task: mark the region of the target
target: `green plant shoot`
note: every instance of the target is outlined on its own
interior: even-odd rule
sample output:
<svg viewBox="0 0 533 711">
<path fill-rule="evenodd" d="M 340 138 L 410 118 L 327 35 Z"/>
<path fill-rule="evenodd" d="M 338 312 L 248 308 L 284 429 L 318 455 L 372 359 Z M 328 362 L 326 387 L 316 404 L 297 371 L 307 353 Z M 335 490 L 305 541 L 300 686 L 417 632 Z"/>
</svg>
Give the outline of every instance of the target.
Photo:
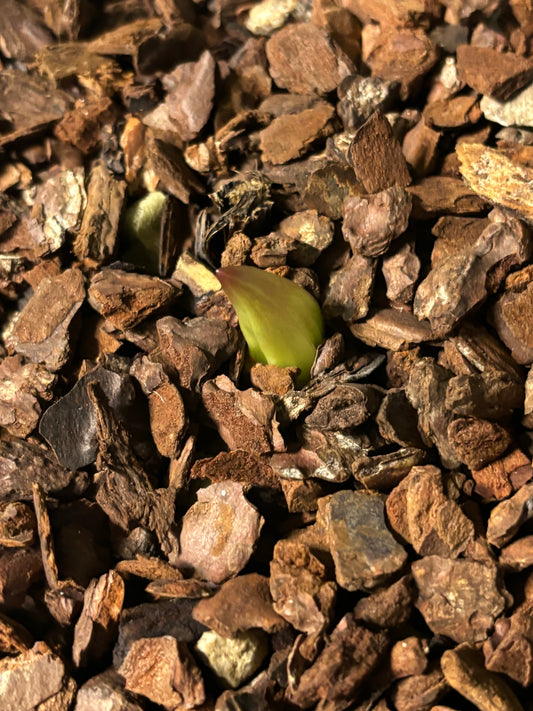
<svg viewBox="0 0 533 711">
<path fill-rule="evenodd" d="M 283 367 L 298 367 L 301 371 L 297 382 L 301 386 L 308 382 L 318 346 L 324 338 L 324 322 L 319 304 L 306 290 L 289 280 L 272 273 L 250 266 L 231 266 L 218 269 L 216 274 L 238 317 L 240 327 L 247 343 L 250 356 L 255 362 Z"/>
</svg>

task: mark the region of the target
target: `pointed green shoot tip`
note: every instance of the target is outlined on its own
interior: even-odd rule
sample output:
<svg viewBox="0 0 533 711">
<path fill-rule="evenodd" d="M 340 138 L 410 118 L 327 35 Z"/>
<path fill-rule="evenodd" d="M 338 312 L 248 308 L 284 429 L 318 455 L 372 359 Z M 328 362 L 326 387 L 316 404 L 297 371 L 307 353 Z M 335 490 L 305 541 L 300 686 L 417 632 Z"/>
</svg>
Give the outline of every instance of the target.
<svg viewBox="0 0 533 711">
<path fill-rule="evenodd" d="M 287 279 L 255 267 L 243 266 L 231 266 L 218 269 L 216 275 L 235 310 L 252 359 L 257 362 L 285 367 L 298 367 L 301 371 L 297 382 L 301 386 L 308 382 L 317 349 L 324 337 L 324 322 L 319 304 L 306 290 Z"/>
</svg>

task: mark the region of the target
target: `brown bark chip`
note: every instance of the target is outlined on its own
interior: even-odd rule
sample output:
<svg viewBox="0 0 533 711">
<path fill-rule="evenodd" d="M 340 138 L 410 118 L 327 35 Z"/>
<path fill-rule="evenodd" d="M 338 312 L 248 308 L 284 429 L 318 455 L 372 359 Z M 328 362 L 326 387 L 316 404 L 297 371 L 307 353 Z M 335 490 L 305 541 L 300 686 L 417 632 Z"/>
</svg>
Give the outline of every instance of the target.
<svg viewBox="0 0 533 711">
<path fill-rule="evenodd" d="M 431 69 L 438 59 L 437 48 L 421 28 L 399 28 L 385 27 L 380 33 L 365 60 L 372 70 L 372 75 L 389 81 L 396 81 L 400 83 L 400 99 L 405 100 L 418 92 L 423 78 Z"/>
<path fill-rule="evenodd" d="M 288 25 L 277 32 L 266 42 L 266 52 L 272 77 L 278 86 L 291 92 L 303 94 L 312 93 L 326 94 L 335 89 L 343 78 L 354 71 L 353 64 L 340 48 L 330 39 L 324 30 L 311 23 L 299 23 Z"/>
<path fill-rule="evenodd" d="M 119 221 L 124 199 L 126 185 L 124 181 L 118 180 L 112 175 L 102 163 L 97 163 L 90 174 L 87 189 L 87 206 L 83 215 L 79 232 L 75 241 L 73 248 L 78 259 L 83 260 L 90 264 L 100 265 L 110 260 L 116 252 Z"/>
<path fill-rule="evenodd" d="M 343 205 L 343 236 L 350 244 L 352 251 L 367 257 L 377 257 L 387 252 L 392 241 L 401 235 L 407 228 L 411 207 L 411 196 L 400 187 L 392 187 L 374 195 L 366 197 L 347 197 Z"/>
<path fill-rule="evenodd" d="M 451 444 L 459 460 L 465 464 L 472 470 L 478 470 L 488 465 L 503 454 L 509 447 L 512 440 L 509 432 L 500 425 L 496 423 L 475 418 L 458 418 L 451 422 L 448 428 L 448 435 Z"/>
<path fill-rule="evenodd" d="M 522 525 L 533 516 L 533 509 L 532 505 L 533 497 L 533 483 L 528 483 L 520 488 L 512 497 L 500 503 L 492 509 L 487 526 L 487 538 L 488 542 L 499 547 L 503 546 L 511 540 Z"/>
<path fill-rule="evenodd" d="M 318 102 L 313 107 L 298 113 L 290 114 L 284 114 L 276 118 L 264 129 L 260 133 L 260 145 L 263 161 L 275 164 L 282 164 L 302 156 L 310 150 L 314 142 L 329 135 L 333 132 L 332 120 L 334 116 L 334 108 L 325 102 Z"/>
<path fill-rule="evenodd" d="M 181 708 L 193 708 L 205 700 L 205 693 L 201 674 L 184 643 L 177 642 L 173 637 L 163 636 L 150 639 L 141 639 L 134 642 L 119 670 L 120 674 L 125 678 L 127 690 L 137 693 L 162 706 L 169 711 L 176 711 Z"/>
<path fill-rule="evenodd" d="M 303 542 L 281 540 L 275 546 L 273 558 L 270 564 L 270 590 L 272 597 L 274 610 L 297 630 L 313 635 L 321 632 L 329 626 L 333 616 L 337 588 L 335 583 L 329 580 L 326 567 L 319 557 L 312 552 L 311 547 Z"/>
<path fill-rule="evenodd" d="M 405 623 L 410 617 L 415 599 L 415 591 L 411 575 L 406 575 L 389 586 L 374 591 L 369 595 L 360 599 L 353 610 L 355 619 L 369 626 L 376 626 L 382 629 L 398 627 Z"/>
<path fill-rule="evenodd" d="M 225 582 L 213 597 L 198 602 L 193 612 L 193 618 L 223 636 L 234 636 L 239 632 L 254 628 L 260 628 L 268 632 L 274 632 L 284 627 L 285 621 L 273 610 L 269 587 L 269 579 L 254 573 L 250 573 Z"/>
<path fill-rule="evenodd" d="M 349 150 L 349 158 L 357 178 L 368 193 L 376 193 L 393 186 L 406 187 L 411 181 L 399 142 L 394 136 L 390 124 L 380 111 L 376 111 L 356 132 Z"/>
<path fill-rule="evenodd" d="M 44 642 L 39 642 L 31 649 L 15 657 L 6 657 L 0 661 L 0 696 L 6 709 L 21 709 L 48 708 L 60 711 L 67 711 L 70 707 L 76 691 L 76 684 L 67 675 L 63 662 L 58 656 L 54 655 Z"/>
<path fill-rule="evenodd" d="M 142 701 L 131 693 L 125 690 L 123 679 L 118 673 L 110 669 L 91 678 L 80 687 L 76 699 L 75 711 L 92 711 L 99 708 L 106 708 L 106 704 L 115 711 L 142 711 Z"/>
<path fill-rule="evenodd" d="M 533 220 L 533 211 L 531 206 L 533 201 L 532 185 L 533 171 L 531 167 L 516 162 L 499 151 L 479 144 L 461 143 L 456 149 L 461 165 L 460 170 L 462 175 L 475 193 L 492 202 L 515 211 L 530 224 Z"/>
<path fill-rule="evenodd" d="M 397 543 L 388 529 L 385 522 L 383 498 L 378 494 L 362 491 L 354 492 L 345 491 L 333 494 L 323 507 L 331 553 L 335 564 L 336 578 L 339 585 L 348 590 L 367 590 L 375 588 L 400 571 L 407 559 L 406 551 Z"/>
<path fill-rule="evenodd" d="M 459 78 L 478 92 L 492 97 L 504 102 L 533 79 L 533 65 L 530 60 L 510 52 L 500 52 L 489 47 L 462 45 L 457 48 L 457 69 Z"/>
<path fill-rule="evenodd" d="M 483 711 L 496 711 L 500 709 L 505 709 L 511 711 L 521 711 L 522 706 L 511 689 L 503 679 L 498 675 L 485 669 L 482 658 L 479 652 L 465 643 L 453 650 L 446 650 L 442 657 L 442 669 L 448 684 L 473 704 Z"/>
<path fill-rule="evenodd" d="M 10 348 L 35 363 L 41 363 L 54 373 L 68 362 L 74 342 L 74 335 L 71 331 L 73 321 L 85 298 L 85 290 L 83 274 L 74 267 L 56 277 L 43 279 L 17 320 L 9 335 L 8 342 Z"/>
<path fill-rule="evenodd" d="M 519 487 L 533 476 L 530 459 L 521 451 L 517 448 L 505 456 L 490 463 L 481 469 L 472 471 L 472 476 L 476 483 L 476 492 L 486 498 L 500 500 L 509 497 L 517 487 L 513 485 L 517 476 L 520 480 Z"/>
<path fill-rule="evenodd" d="M 496 625 L 493 635 L 483 645 L 483 650 L 486 668 L 490 671 L 506 675 L 526 688 L 533 682 L 533 641 L 532 604 L 529 600 L 522 603 L 509 618 L 500 619 Z"/>
<path fill-rule="evenodd" d="M 347 614 L 340 621 L 332 633 L 328 643 L 313 665 L 305 671 L 291 697 L 292 701 L 305 709 L 312 707 L 317 697 L 321 700 L 343 704 L 356 698 L 361 686 L 372 672 L 384 653 L 388 642 L 386 632 L 372 632 L 357 623 L 351 614 Z"/>
<path fill-rule="evenodd" d="M 178 65 L 174 71 L 163 77 L 163 86 L 168 91 L 165 101 L 143 119 L 145 124 L 159 130 L 174 132 L 178 134 L 183 141 L 194 140 L 207 121 L 212 108 L 215 88 L 215 61 L 210 52 L 206 50 L 196 62 L 188 62 Z"/>
<path fill-rule="evenodd" d="M 442 634 L 458 642 L 479 642 L 487 639 L 495 621 L 505 608 L 505 600 L 499 588 L 497 567 L 493 564 L 485 564 L 468 560 L 452 560 L 432 555 L 413 563 L 412 572 L 419 592 L 419 596 L 416 604 L 431 630 L 436 634 Z"/>
<path fill-rule="evenodd" d="M 215 425 L 220 435 L 231 449 L 243 449 L 253 454 L 259 455 L 283 447 L 282 442 L 274 412 L 273 400 L 268 396 L 251 389 L 244 391 L 238 390 L 226 376 L 220 376 L 214 380 L 209 381 L 202 387 L 202 400 L 205 408 Z"/>
<path fill-rule="evenodd" d="M 155 277 L 139 274 L 130 273 L 116 269 L 107 269 L 98 273 L 92 280 L 88 293 L 89 302 L 93 308 L 111 323 L 115 327 L 119 329 L 129 328 L 138 324 L 149 315 L 171 303 L 177 295 L 177 291 L 172 285 Z"/>
<path fill-rule="evenodd" d="M 125 588 L 123 579 L 115 571 L 111 571 L 97 580 L 93 579 L 85 592 L 83 609 L 75 627 L 72 656 L 74 663 L 78 666 L 87 666 L 91 661 L 102 659 L 111 649 L 116 637 L 119 616 L 123 606 Z"/>
</svg>

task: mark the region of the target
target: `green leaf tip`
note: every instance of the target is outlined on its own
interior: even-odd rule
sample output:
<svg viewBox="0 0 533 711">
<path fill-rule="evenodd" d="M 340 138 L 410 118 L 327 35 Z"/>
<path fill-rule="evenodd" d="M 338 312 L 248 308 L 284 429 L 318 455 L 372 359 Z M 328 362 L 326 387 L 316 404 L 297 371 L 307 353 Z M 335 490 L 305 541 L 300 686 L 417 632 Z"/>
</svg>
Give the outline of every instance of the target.
<svg viewBox="0 0 533 711">
<path fill-rule="evenodd" d="M 229 266 L 217 270 L 216 275 L 235 310 L 252 359 L 257 362 L 285 367 L 298 367 L 301 371 L 297 382 L 300 386 L 308 382 L 311 368 L 315 358 L 317 348 L 324 339 L 324 324 L 320 306 L 311 294 L 296 284 L 275 274 L 251 266 Z"/>
</svg>

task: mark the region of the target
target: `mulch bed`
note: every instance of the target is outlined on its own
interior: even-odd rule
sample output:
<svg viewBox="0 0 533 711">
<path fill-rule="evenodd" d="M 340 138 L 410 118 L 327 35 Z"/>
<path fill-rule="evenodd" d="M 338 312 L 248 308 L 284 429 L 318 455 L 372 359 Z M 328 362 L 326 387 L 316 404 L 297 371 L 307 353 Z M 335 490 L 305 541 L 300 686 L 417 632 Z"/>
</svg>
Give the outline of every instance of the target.
<svg viewBox="0 0 533 711">
<path fill-rule="evenodd" d="M 341 0 L 264 0 L 258 3 L 181 0 L 2 0 L 0 14 L 0 543 L 0 706 L 11 711 L 268 710 L 437 711 L 478 708 L 484 711 L 532 710 L 533 654 L 533 258 L 533 10 L 528 0 Z M 242 264 L 272 270 L 309 290 L 320 302 L 328 330 L 307 385 L 298 389 L 296 369 L 250 363 L 234 311 L 215 277 L 216 267 Z"/>
</svg>

